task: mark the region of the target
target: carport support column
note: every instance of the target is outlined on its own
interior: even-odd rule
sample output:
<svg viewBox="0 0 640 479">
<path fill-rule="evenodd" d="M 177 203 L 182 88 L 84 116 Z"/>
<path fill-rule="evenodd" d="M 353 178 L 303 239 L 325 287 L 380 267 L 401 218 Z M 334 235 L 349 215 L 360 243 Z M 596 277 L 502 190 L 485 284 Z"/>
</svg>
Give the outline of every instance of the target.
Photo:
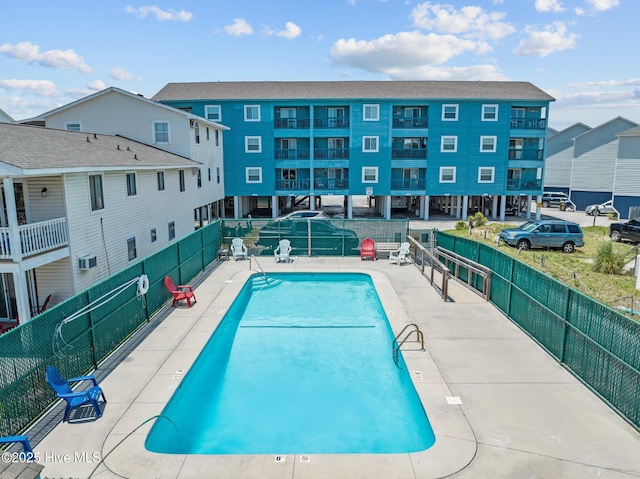
<svg viewBox="0 0 640 479">
<path fill-rule="evenodd" d="M 536 207 L 535 218 L 536 220 L 540 220 L 541 218 L 541 205 L 542 197 L 541 195 L 537 195 L 536 198 Z"/>
<path fill-rule="evenodd" d="M 500 215 L 499 220 L 501 221 L 505 221 L 506 203 L 506 199 L 508 198 L 504 195 L 499 198 L 501 198 L 500 211 Z"/>
<path fill-rule="evenodd" d="M 309 197 L 309 206 L 311 211 L 315 211 L 316 209 L 316 198 L 315 193 L 311 193 Z"/>
<path fill-rule="evenodd" d="M 462 198 L 462 220 L 467 220 L 468 204 L 468 198 L 470 198 L 466 195 L 465 194 Z"/>
<path fill-rule="evenodd" d="M 426 196 L 421 197 L 421 206 L 422 218 L 425 220 L 429 220 L 429 211 L 430 199 L 428 195 Z"/>
<path fill-rule="evenodd" d="M 348 197 L 347 195 L 347 219 L 352 219 L 353 217 L 353 198 L 350 194 Z"/>
<path fill-rule="evenodd" d="M 460 196 L 456 196 L 455 199 L 455 217 L 458 219 L 460 219 L 462 210 L 461 207 L 462 201 L 462 197 Z"/>
<path fill-rule="evenodd" d="M 497 217 L 498 195 L 494 195 L 492 198 L 492 205 L 491 216 L 494 221 Z"/>
<path fill-rule="evenodd" d="M 387 195 L 386 197 L 385 195 L 385 203 L 384 218 L 388 220 L 391 219 L 391 204 L 392 204 L 391 200 L 391 196 Z"/>
<path fill-rule="evenodd" d="M 529 221 L 531 218 L 531 207 L 532 195 L 527 195 L 526 197 L 527 213 L 526 217 Z"/>
<path fill-rule="evenodd" d="M 234 218 L 241 218 L 242 216 L 242 208 L 240 202 L 240 196 L 234 196 Z"/>
<path fill-rule="evenodd" d="M 271 199 L 272 203 L 272 218 L 277 218 L 279 215 L 279 209 L 278 198 L 276 195 L 272 195 Z"/>
</svg>

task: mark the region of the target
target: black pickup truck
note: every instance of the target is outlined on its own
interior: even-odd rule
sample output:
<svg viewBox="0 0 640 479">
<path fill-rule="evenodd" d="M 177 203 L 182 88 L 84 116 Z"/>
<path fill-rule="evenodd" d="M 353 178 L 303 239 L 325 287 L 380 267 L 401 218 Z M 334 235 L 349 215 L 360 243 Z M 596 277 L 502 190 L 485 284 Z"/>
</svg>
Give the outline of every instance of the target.
<svg viewBox="0 0 640 479">
<path fill-rule="evenodd" d="M 611 223 L 609 227 L 609 235 L 613 241 L 617 242 L 623 240 L 628 240 L 634 242 L 640 242 L 640 219 L 635 219 L 624 223 Z"/>
</svg>

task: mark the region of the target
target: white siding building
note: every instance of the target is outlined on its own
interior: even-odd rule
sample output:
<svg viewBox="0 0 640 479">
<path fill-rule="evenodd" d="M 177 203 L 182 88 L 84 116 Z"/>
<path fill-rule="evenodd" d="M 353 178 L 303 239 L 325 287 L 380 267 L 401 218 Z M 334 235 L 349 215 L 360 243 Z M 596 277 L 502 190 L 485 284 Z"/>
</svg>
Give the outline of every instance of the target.
<svg viewBox="0 0 640 479">
<path fill-rule="evenodd" d="M 0 213 L 0 270 L 3 286 L 0 301 L 0 322 L 27 321 L 49 296 L 51 305 L 58 303 L 194 231 L 194 210 L 207 200 L 194 173 L 204 165 L 190 159 L 119 136 L 66 131 L 32 126 L 0 123 L 0 182 L 4 191 Z M 85 271 L 80 266 L 80 258 L 91 258 Z"/>
<path fill-rule="evenodd" d="M 1 109 L 0 110 L 0 123 L 13 123 L 14 121 L 12 118 Z"/>
</svg>

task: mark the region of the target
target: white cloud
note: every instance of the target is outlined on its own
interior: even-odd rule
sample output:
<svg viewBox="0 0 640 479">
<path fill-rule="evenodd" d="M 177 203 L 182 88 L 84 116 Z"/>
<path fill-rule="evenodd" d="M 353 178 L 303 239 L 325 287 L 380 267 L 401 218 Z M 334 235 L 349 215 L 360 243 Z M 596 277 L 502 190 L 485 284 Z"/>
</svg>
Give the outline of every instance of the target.
<svg viewBox="0 0 640 479">
<path fill-rule="evenodd" d="M 35 94 L 36 96 L 52 98 L 58 96 L 58 92 L 54 83 L 47 80 L 17 80 L 13 79 L 11 80 L 0 80 L 0 89 L 20 91 L 26 93 Z"/>
<path fill-rule="evenodd" d="M 246 22 L 246 20 L 242 18 L 235 18 L 233 24 L 225 26 L 223 29 L 224 33 L 229 35 L 234 36 L 248 35 L 253 34 L 253 30 L 250 24 Z"/>
<path fill-rule="evenodd" d="M 493 65 L 474 65 L 467 67 L 444 67 L 424 66 L 408 69 L 391 69 L 387 72 L 392 80 L 413 80 L 458 81 L 506 81 L 510 79 L 503 74 Z"/>
<path fill-rule="evenodd" d="M 586 2 L 592 6 L 595 10 L 600 11 L 605 11 L 610 9 L 619 5 L 619 0 L 586 0 Z"/>
<path fill-rule="evenodd" d="M 516 31 L 515 27 L 511 24 L 503 21 L 506 15 L 502 12 L 485 12 L 480 6 L 466 6 L 456 10 L 452 5 L 440 4 L 433 4 L 428 1 L 415 7 L 411 13 L 414 25 L 420 28 L 448 34 L 462 34 L 471 38 L 479 38 L 500 39 Z"/>
<path fill-rule="evenodd" d="M 558 13 L 564 11 L 565 9 L 560 1 L 561 0 L 535 0 L 535 6 L 536 10 L 540 12 L 551 12 Z"/>
<path fill-rule="evenodd" d="M 276 35 L 286 38 L 290 40 L 296 38 L 301 34 L 301 30 L 299 26 L 298 27 L 295 23 L 288 21 L 285 26 L 285 30 L 276 33 Z"/>
<path fill-rule="evenodd" d="M 119 67 L 113 67 L 109 73 L 109 77 L 114 79 L 124 81 L 133 80 L 137 80 L 139 81 L 144 79 L 141 77 L 136 77 L 129 71 Z"/>
<path fill-rule="evenodd" d="M 541 31 L 537 31 L 530 27 L 527 28 L 528 37 L 521 41 L 517 48 L 512 52 L 517 56 L 526 56 L 535 55 L 540 57 L 544 57 L 556 52 L 575 48 L 579 35 L 572 33 L 568 33 L 566 25 L 562 22 L 556 22 L 547 26 Z"/>
<path fill-rule="evenodd" d="M 65 94 L 74 99 L 81 98 L 103 90 L 108 87 L 101 81 L 96 79 L 96 81 L 89 83 L 86 88 L 79 88 L 69 89 L 65 90 Z"/>
<path fill-rule="evenodd" d="M 145 18 L 149 15 L 154 15 L 158 21 L 178 21 L 187 22 L 191 20 L 193 16 L 193 14 L 184 10 L 177 11 L 172 9 L 167 10 L 163 10 L 156 6 L 140 6 L 142 7 L 127 6 L 125 10 L 128 13 L 135 14 L 141 18 Z"/>
<path fill-rule="evenodd" d="M 57 70 L 75 70 L 84 73 L 92 73 L 92 69 L 87 65 L 82 57 L 77 55 L 73 50 L 51 50 L 44 52 L 40 52 L 40 47 L 29 42 L 21 42 L 14 45 L 7 43 L 0 45 L 0 53 L 4 53 L 8 56 L 24 63 L 35 63 L 48 68 L 53 68 Z"/>
<path fill-rule="evenodd" d="M 382 72 L 387 73 L 392 70 L 413 69 L 428 65 L 444 63 L 451 58 L 466 52 L 475 50 L 477 46 L 475 42 L 458 38 L 452 35 L 425 34 L 415 31 L 395 34 L 389 34 L 371 41 L 367 41 L 351 39 L 340 39 L 331 47 L 330 56 L 334 63 L 338 65 L 354 67 L 373 72 Z"/>
</svg>

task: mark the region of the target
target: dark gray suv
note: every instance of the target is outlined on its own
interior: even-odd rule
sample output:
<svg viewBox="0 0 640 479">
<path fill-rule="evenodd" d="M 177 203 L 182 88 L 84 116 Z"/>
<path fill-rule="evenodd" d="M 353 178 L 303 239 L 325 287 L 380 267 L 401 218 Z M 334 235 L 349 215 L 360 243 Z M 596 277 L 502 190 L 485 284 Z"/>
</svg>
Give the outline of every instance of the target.
<svg viewBox="0 0 640 479">
<path fill-rule="evenodd" d="M 530 248 L 560 248 L 566 253 L 572 253 L 576 247 L 580 247 L 584 245 L 583 232 L 578 224 L 559 220 L 541 220 L 527 222 L 516 228 L 503 229 L 499 235 L 499 239 L 509 245 L 514 246 L 521 250 L 526 250 Z"/>
</svg>

